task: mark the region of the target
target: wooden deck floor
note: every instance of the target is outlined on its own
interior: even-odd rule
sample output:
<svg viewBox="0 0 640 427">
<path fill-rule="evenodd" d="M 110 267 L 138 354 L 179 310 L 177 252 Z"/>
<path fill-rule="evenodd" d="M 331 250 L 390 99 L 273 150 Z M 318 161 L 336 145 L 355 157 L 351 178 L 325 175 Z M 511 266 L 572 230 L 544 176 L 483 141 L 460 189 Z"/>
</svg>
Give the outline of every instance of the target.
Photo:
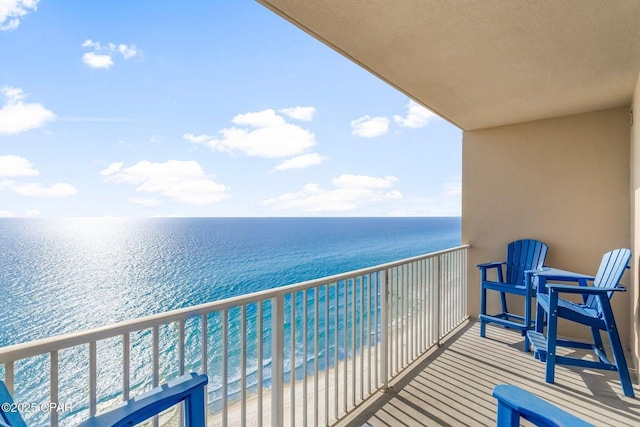
<svg viewBox="0 0 640 427">
<path fill-rule="evenodd" d="M 547 384 L 544 380 L 544 364 L 533 358 L 532 353 L 523 353 L 523 338 L 516 332 L 492 326 L 487 327 L 487 338 L 479 338 L 479 323 L 471 321 L 461 326 L 442 346 L 415 362 L 413 368 L 395 382 L 390 390 L 384 393 L 380 392 L 363 403 L 360 410 L 336 425 L 346 427 L 369 425 L 377 427 L 388 426 L 495 426 L 496 403 L 491 394 L 495 385 L 506 383 L 517 385 L 598 426 L 640 426 L 640 388 L 634 383 L 637 397 L 633 399 L 623 396 L 617 372 L 583 369 L 561 366 L 556 367 L 556 384 Z M 635 379 L 635 372 L 630 373 Z"/>
</svg>

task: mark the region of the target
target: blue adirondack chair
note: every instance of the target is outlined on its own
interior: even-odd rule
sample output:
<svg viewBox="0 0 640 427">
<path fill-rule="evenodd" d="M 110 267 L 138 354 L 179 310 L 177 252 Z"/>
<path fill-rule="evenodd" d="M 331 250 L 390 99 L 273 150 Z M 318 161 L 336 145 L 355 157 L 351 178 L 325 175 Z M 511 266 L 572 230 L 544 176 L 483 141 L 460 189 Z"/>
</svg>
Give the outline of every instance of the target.
<svg viewBox="0 0 640 427">
<path fill-rule="evenodd" d="M 581 367 L 618 371 L 624 394 L 634 398 L 634 392 L 610 302 L 611 298 L 615 291 L 626 291 L 618 284 L 629 264 L 632 252 L 628 249 L 617 249 L 604 254 L 596 277 L 554 269 L 534 273 L 538 278 L 536 323 L 535 330 L 527 331 L 527 340 L 532 342 L 535 357 L 546 363 L 545 379 L 548 384 L 554 382 L 556 364 L 562 364 Z M 570 340 L 557 339 L 557 325 L 560 318 L 590 327 L 593 343 L 587 343 Z M 598 360 L 596 361 L 557 355 L 557 350 L 559 346 L 564 347 L 593 350 Z M 612 363 L 608 358 L 599 331 L 606 331 L 614 358 Z M 560 298 L 560 294 L 582 295 L 583 303 L 577 303 Z M 549 281 L 578 282 L 579 286 L 563 284 L 549 283 Z M 547 324 L 547 336 L 544 335 L 545 317 Z M 593 281 L 593 286 L 588 286 L 589 281 Z"/>
<path fill-rule="evenodd" d="M 79 425 L 83 427 L 105 427 L 130 426 L 138 424 L 183 401 L 185 402 L 185 427 L 204 427 L 206 419 L 205 390 L 208 380 L 207 375 L 191 373 L 177 378 L 127 401 L 102 414 L 90 418 Z M 0 409 L 0 427 L 27 427 L 19 412 L 15 411 L 4 411 L 5 404 L 9 404 L 9 409 L 14 402 L 4 383 L 0 380 L 0 403 L 3 409 Z"/>
<path fill-rule="evenodd" d="M 480 337 L 486 337 L 486 325 L 491 322 L 519 330 L 524 337 L 526 330 L 533 328 L 533 322 L 531 312 L 531 297 L 535 296 L 535 289 L 531 284 L 529 271 L 542 268 L 548 249 L 547 245 L 537 240 L 526 239 L 512 242 L 508 244 L 506 261 L 486 263 L 477 265 L 481 272 Z M 508 312 L 506 297 L 507 293 L 524 296 L 524 316 Z M 498 291 L 500 295 L 502 312 L 497 314 L 487 314 L 486 304 L 487 290 Z M 491 269 L 496 269 L 497 281 L 488 280 L 487 273 Z M 528 343 L 525 339 L 525 351 L 529 351 Z M 506 278 L 503 274 L 503 266 L 506 266 Z"/>
<path fill-rule="evenodd" d="M 521 418 L 527 420 L 537 426 L 542 427 L 594 427 L 593 425 L 555 406 L 532 394 L 516 386 L 515 385 L 502 385 L 494 386 L 493 395 L 498 401 L 496 427 L 519 427 Z"/>
</svg>

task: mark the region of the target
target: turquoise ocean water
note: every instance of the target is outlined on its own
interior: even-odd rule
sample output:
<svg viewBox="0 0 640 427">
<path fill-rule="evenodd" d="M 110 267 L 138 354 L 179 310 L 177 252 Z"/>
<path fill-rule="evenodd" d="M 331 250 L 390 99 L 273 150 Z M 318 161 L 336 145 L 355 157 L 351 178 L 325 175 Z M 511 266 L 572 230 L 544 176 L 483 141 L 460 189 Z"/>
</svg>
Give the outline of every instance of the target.
<svg viewBox="0 0 640 427">
<path fill-rule="evenodd" d="M 172 218 L 165 219 L 0 219 L 0 347 L 107 324 L 362 268 L 460 245 L 460 218 Z M 76 410 L 67 419 L 79 418 L 86 409 L 86 404 L 75 400 L 78 388 L 87 383 L 86 350 L 72 349 L 60 353 L 60 402 L 71 402 Z M 19 362 L 16 367 L 16 389 L 23 401 L 47 401 L 48 363 L 46 356 Z M 132 387 L 147 387 L 148 375 L 135 368 L 149 366 L 148 332 L 132 336 Z M 120 372 L 107 366 L 119 363 L 121 348 L 116 341 L 99 344 L 99 368 Z M 187 367 L 197 369 L 198 349 L 188 344 L 199 336 L 198 324 L 187 327 Z M 122 379 L 99 377 L 101 400 L 116 397 Z M 212 377 L 209 400 L 214 406 L 220 395 L 220 387 Z M 228 354 L 230 378 L 239 375 L 233 354 Z M 46 425 L 42 414 L 29 414 L 34 425 Z M 169 361 L 176 350 L 170 343 L 161 349 Z M 169 328 L 163 332 L 162 343 L 173 341 L 167 337 L 177 332 Z M 269 358 L 267 353 L 263 362 L 268 387 Z M 229 319 L 232 327 L 240 312 L 232 311 Z M 256 334 L 248 312 L 249 335 Z M 249 382 L 257 368 L 248 365 Z M 297 366 L 297 360 L 285 360 L 285 366 Z M 223 355 L 212 354 L 212 366 Z M 168 361 L 163 368 L 169 372 L 173 369 Z M 215 328 L 216 318 L 209 324 Z"/>
</svg>

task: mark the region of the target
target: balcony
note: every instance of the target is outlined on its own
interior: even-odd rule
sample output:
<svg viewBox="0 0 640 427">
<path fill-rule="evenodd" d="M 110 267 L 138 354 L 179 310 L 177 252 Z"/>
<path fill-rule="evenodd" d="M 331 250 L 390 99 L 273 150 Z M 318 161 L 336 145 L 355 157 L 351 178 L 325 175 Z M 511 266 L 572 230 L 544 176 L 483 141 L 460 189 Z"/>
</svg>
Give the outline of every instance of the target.
<svg viewBox="0 0 640 427">
<path fill-rule="evenodd" d="M 207 394 L 209 426 L 275 425 L 495 425 L 495 402 L 490 393 L 495 384 L 512 383 L 543 396 L 595 424 L 636 425 L 640 420 L 640 405 L 622 395 L 617 377 L 607 373 L 559 368 L 555 386 L 544 383 L 544 365 L 521 351 L 522 337 L 512 331 L 491 327 L 487 339 L 479 339 L 477 324 L 467 316 L 467 245 L 456 248 L 298 284 L 132 320 L 100 328 L 7 347 L 0 349 L 1 375 L 18 402 L 56 402 L 67 410 L 24 414 L 29 425 L 72 425 L 187 371 L 206 372 L 210 379 Z M 181 407 L 176 407 L 155 418 L 152 425 L 179 425 Z"/>
<path fill-rule="evenodd" d="M 487 338 L 479 338 L 479 323 L 471 320 L 465 322 L 443 341 L 442 346 L 429 351 L 395 380 L 390 383 L 390 389 L 373 397 L 359 410 L 337 425 L 353 427 L 369 424 L 376 427 L 391 426 L 442 425 L 447 426 L 495 426 L 496 402 L 491 393 L 494 386 L 500 384 L 514 384 L 541 397 L 597 426 L 636 426 L 640 424 L 640 404 L 637 399 L 625 397 L 622 393 L 617 372 L 581 369 L 557 365 L 555 385 L 544 382 L 544 364 L 534 359 L 532 353 L 524 353 L 522 349 L 523 339 L 518 332 L 488 325 Z"/>
</svg>

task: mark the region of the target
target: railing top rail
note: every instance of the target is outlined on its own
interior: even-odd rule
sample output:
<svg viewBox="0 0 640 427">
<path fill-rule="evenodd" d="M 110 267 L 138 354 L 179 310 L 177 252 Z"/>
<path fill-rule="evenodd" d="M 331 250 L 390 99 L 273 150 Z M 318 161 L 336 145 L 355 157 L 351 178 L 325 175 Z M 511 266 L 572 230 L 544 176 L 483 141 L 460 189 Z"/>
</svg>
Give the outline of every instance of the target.
<svg viewBox="0 0 640 427">
<path fill-rule="evenodd" d="M 104 326 L 8 346 L 0 348 L 0 364 L 6 363 L 34 356 L 109 338 L 120 335 L 203 315 L 222 310 L 257 302 L 303 290 L 341 281 L 414 262 L 469 248 L 470 244 L 455 247 L 404 259 L 348 272 L 302 282 L 207 303 L 120 322 Z"/>
</svg>

